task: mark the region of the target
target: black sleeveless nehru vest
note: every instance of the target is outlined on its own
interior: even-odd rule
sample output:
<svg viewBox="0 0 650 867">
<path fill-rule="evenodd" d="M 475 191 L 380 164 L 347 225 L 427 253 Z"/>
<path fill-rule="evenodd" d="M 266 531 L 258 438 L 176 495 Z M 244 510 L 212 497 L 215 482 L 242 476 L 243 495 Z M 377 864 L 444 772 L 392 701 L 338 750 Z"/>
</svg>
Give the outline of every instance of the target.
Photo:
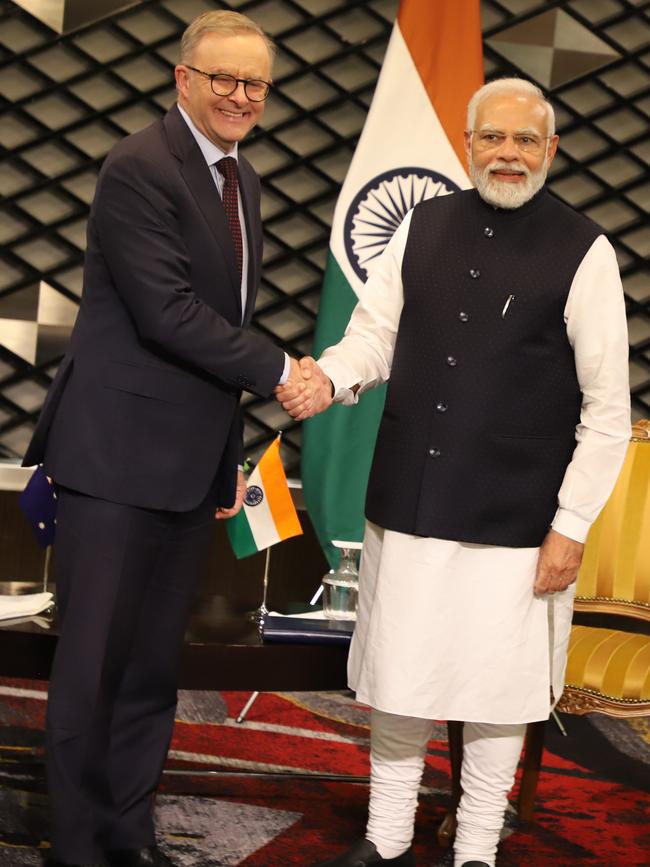
<svg viewBox="0 0 650 867">
<path fill-rule="evenodd" d="M 420 536 L 512 547 L 538 546 L 542 542 L 557 507 L 557 494 L 575 446 L 575 428 L 580 416 L 581 396 L 562 312 L 578 265 L 602 230 L 543 190 L 519 209 L 494 209 L 471 190 L 420 203 L 413 212 L 402 268 L 404 300 L 385 405 L 368 486 L 366 513 L 369 520 L 385 528 Z"/>
</svg>

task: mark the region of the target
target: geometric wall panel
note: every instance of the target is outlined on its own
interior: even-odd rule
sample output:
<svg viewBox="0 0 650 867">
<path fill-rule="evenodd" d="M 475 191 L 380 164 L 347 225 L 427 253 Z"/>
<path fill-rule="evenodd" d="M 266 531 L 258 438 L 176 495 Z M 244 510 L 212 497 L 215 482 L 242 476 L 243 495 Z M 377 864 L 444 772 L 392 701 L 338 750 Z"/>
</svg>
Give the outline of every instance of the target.
<svg viewBox="0 0 650 867">
<path fill-rule="evenodd" d="M 553 89 L 574 79 L 582 77 L 620 58 L 620 53 L 594 34 L 571 15 L 560 9 L 552 9 L 502 30 L 486 42 L 506 59 L 518 67 L 521 73 L 533 78 L 546 89 Z"/>
<path fill-rule="evenodd" d="M 81 294 L 86 219 L 101 162 L 114 142 L 156 120 L 174 101 L 173 71 L 180 35 L 191 18 L 209 8 L 232 8 L 247 12 L 271 34 L 278 46 L 274 90 L 263 119 L 242 148 L 261 176 L 265 239 L 264 272 L 253 327 L 275 338 L 288 352 L 299 354 L 310 351 L 327 253 L 332 213 L 370 103 L 398 4 L 397 0 L 148 0 L 136 3 L 61 36 L 11 0 L 0 0 L 0 457 L 19 457 L 23 452 L 48 385 L 54 373 Z M 650 416 L 650 288 L 646 263 L 649 252 L 650 66 L 647 3 L 630 0 L 483 0 L 482 13 L 486 78 L 516 74 L 533 78 L 552 96 L 561 144 L 548 181 L 554 194 L 605 226 L 618 254 L 627 300 L 630 334 L 630 369 L 635 416 Z M 247 453 L 256 457 L 277 428 L 284 429 L 283 454 L 290 475 L 299 474 L 300 428 L 271 401 L 244 396 Z"/>
<path fill-rule="evenodd" d="M 141 0 L 95 0 L 90 1 L 86 0 L 16 0 L 17 4 L 59 34 L 68 33 L 82 26 L 96 21 L 128 6 L 133 5 Z"/>
</svg>

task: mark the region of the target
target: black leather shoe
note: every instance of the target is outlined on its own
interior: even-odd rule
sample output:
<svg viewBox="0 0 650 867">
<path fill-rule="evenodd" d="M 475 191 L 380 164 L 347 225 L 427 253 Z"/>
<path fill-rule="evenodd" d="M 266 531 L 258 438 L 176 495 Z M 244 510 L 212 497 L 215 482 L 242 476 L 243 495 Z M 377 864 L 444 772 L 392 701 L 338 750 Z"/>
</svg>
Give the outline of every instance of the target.
<svg viewBox="0 0 650 867">
<path fill-rule="evenodd" d="M 110 867 L 176 867 L 173 861 L 156 846 L 152 846 L 139 849 L 127 849 L 111 850 L 106 853 L 106 857 Z"/>
<path fill-rule="evenodd" d="M 461 866 L 464 867 L 489 867 L 486 862 L 474 861 L 469 861 L 471 862 L 466 862 Z"/>
<path fill-rule="evenodd" d="M 367 839 L 363 839 L 354 844 L 348 851 L 337 857 L 317 864 L 312 867 L 368 867 L 368 865 L 383 865 L 383 867 L 415 867 L 415 857 L 412 847 L 396 858 L 386 859 L 382 858 L 377 851 L 375 844 Z"/>
</svg>

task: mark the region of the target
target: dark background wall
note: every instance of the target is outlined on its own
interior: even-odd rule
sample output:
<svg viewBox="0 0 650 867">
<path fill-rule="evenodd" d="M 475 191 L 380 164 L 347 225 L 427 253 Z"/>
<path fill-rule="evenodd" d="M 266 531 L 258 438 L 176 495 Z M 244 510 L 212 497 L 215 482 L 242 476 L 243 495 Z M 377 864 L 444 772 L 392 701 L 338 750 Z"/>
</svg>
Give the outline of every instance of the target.
<svg viewBox="0 0 650 867">
<path fill-rule="evenodd" d="M 62 35 L 25 10 L 63 7 L 63 0 L 13 2 L 0 0 L 0 403 L 0 458 L 20 458 L 73 324 L 80 294 L 86 217 L 102 160 L 114 142 L 152 122 L 174 102 L 173 71 L 179 38 L 188 21 L 207 8 L 234 8 L 255 18 L 279 43 L 275 91 L 261 124 L 245 144 L 245 151 L 261 175 L 266 239 L 264 276 L 254 327 L 277 338 L 288 351 L 299 354 L 310 351 L 334 204 L 365 118 L 397 8 L 397 0 L 251 0 L 227 3 L 204 0 L 149 0 L 117 3 L 67 2 L 67 19 L 60 14 Z M 650 247 L 650 230 L 647 226 L 650 93 L 650 3 L 637 0 L 486 0 L 482 4 L 486 79 L 510 73 L 532 78 L 549 92 L 556 107 L 561 143 L 549 183 L 556 194 L 604 226 L 616 247 L 627 297 L 631 352 L 631 382 L 635 417 L 650 416 L 650 289 L 646 262 Z M 271 403 L 245 397 L 247 450 L 255 457 L 278 427 L 284 429 L 284 458 L 291 475 L 299 472 L 300 429 Z M 88 20 L 120 5 L 128 7 L 95 21 Z"/>
</svg>

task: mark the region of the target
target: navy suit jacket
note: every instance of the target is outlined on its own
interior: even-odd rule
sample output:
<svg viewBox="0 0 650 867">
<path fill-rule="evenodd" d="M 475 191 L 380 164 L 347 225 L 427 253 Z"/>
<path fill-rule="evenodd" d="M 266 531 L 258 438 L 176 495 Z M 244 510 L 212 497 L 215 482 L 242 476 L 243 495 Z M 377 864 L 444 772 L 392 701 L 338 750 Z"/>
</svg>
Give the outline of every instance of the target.
<svg viewBox="0 0 650 867">
<path fill-rule="evenodd" d="M 162 120 L 116 144 L 103 165 L 89 218 L 82 300 L 70 345 L 49 392 L 23 464 L 43 462 L 47 473 L 62 485 L 99 498 L 147 508 L 187 511 L 200 503 L 216 479 L 219 504 L 229 506 L 234 500 L 237 464 L 242 458 L 242 429 L 239 406 L 242 388 L 267 397 L 282 376 L 284 353 L 265 338 L 248 330 L 260 277 L 262 246 L 259 179 L 246 159 L 239 156 L 239 179 L 249 247 L 248 298 L 242 327 L 241 293 L 234 248 L 220 197 L 204 157 L 176 106 Z"/>
</svg>

